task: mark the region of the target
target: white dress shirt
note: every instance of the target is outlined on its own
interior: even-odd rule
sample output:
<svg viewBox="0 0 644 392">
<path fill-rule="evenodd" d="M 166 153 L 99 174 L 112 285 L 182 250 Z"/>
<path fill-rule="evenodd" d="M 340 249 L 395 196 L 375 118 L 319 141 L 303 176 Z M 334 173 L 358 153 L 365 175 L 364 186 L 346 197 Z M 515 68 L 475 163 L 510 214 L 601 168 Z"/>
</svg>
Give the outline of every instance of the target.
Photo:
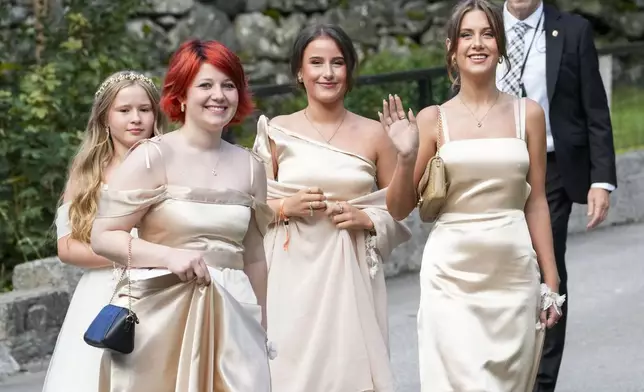
<svg viewBox="0 0 644 392">
<path fill-rule="evenodd" d="M 552 135 L 549 114 L 549 105 L 547 88 L 546 65 L 546 43 L 544 6 L 543 8 L 543 1 L 534 12 L 522 21 L 529 27 L 524 36 L 524 41 L 525 45 L 523 53 L 528 55 L 522 79 L 527 96 L 541 105 L 545 113 L 547 151 L 550 152 L 554 151 L 554 143 Z M 503 13 L 504 25 L 508 43 L 515 39 L 514 26 L 521 21 L 512 15 L 508 10 L 506 1 L 503 8 Z M 507 67 L 506 60 L 497 67 L 497 85 L 501 87 L 501 81 L 504 77 L 506 73 Z M 607 183 L 595 183 L 590 186 L 593 187 L 602 188 L 612 192 L 615 188 L 614 185 Z M 522 63 L 516 66 L 521 67 Z"/>
</svg>

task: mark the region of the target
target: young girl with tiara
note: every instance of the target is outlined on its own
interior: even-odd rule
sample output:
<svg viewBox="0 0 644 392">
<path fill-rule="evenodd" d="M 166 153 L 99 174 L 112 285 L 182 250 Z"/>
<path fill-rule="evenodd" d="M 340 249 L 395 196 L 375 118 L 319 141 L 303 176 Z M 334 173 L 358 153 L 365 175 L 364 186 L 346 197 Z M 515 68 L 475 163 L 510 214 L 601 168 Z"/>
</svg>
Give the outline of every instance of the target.
<svg viewBox="0 0 644 392">
<path fill-rule="evenodd" d="M 94 253 L 89 245 L 92 226 L 96 215 L 99 195 L 113 172 L 131 147 L 138 142 L 161 133 L 165 125 L 165 116 L 159 112 L 159 93 L 152 80 L 137 72 L 121 71 L 110 76 L 104 81 L 96 92 L 90 116 L 83 140 L 72 162 L 68 180 L 56 218 L 58 256 L 62 262 L 85 269 L 72 298 L 53 353 L 44 385 L 43 391 L 88 392 L 98 390 L 103 350 L 89 346 L 83 340 L 84 332 L 103 306 L 107 304 L 114 289 L 118 275 L 117 267 L 113 262 Z"/>
</svg>

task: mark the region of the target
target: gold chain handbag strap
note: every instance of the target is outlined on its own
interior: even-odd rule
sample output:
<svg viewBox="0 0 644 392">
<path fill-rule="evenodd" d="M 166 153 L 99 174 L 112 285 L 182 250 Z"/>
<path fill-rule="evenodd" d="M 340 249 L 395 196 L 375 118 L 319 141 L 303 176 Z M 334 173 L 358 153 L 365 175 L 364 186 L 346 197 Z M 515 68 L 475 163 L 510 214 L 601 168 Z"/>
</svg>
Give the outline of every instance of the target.
<svg viewBox="0 0 644 392">
<path fill-rule="evenodd" d="M 437 107 L 438 111 L 437 130 L 436 151 L 435 155 L 439 157 L 439 152 L 440 148 L 443 144 L 442 139 L 443 126 L 442 111 L 441 107 L 438 104 Z"/>
<path fill-rule="evenodd" d="M 424 172 L 420 179 L 420 183 L 416 189 L 417 207 L 420 207 L 423 201 L 423 195 L 426 191 L 429 186 L 433 187 L 433 183 L 432 185 L 430 179 L 432 168 L 436 166 L 436 161 L 443 160 L 440 156 L 440 148 L 443 144 L 442 137 L 442 111 L 440 105 L 436 105 L 438 112 L 437 124 L 436 129 L 436 148 L 435 155 L 428 161 Z"/>
<path fill-rule="evenodd" d="M 119 288 L 120 283 L 123 281 L 124 277 L 127 277 L 128 285 L 128 308 L 129 316 L 133 316 L 132 305 L 131 277 L 130 273 L 132 258 L 132 245 L 133 237 L 130 236 L 128 243 L 128 250 L 127 263 L 126 267 L 122 271 L 120 277 L 118 281 L 115 285 L 115 287 L 109 302 L 111 304 Z"/>
</svg>

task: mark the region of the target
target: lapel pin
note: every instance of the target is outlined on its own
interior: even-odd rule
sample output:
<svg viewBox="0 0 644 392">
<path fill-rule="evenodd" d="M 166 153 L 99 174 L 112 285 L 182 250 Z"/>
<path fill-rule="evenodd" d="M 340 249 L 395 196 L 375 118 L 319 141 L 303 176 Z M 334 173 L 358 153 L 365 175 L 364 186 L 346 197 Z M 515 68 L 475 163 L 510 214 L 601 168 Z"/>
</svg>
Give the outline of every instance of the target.
<svg viewBox="0 0 644 392">
<path fill-rule="evenodd" d="M 557 30 L 553 30 L 552 32 L 552 36 L 555 37 L 559 36 L 558 35 L 558 31 Z"/>
</svg>

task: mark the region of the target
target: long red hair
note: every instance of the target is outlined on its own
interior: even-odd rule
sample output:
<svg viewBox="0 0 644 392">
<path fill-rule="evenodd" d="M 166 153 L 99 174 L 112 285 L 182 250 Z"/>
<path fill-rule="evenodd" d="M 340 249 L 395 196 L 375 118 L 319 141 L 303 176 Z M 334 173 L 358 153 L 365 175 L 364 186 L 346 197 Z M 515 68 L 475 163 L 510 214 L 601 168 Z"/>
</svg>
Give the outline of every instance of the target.
<svg viewBox="0 0 644 392">
<path fill-rule="evenodd" d="M 245 118 L 253 112 L 254 106 L 248 86 L 247 78 L 240 60 L 237 55 L 218 41 L 213 40 L 203 41 L 195 39 L 183 43 L 171 57 L 167 73 L 165 77 L 160 105 L 161 109 L 171 121 L 185 123 L 185 113 L 181 111 L 181 99 L 185 99 L 188 88 L 198 73 L 203 63 L 207 63 L 215 67 L 228 76 L 238 89 L 239 101 L 236 113 L 229 124 L 232 125 L 241 123 Z"/>
</svg>

